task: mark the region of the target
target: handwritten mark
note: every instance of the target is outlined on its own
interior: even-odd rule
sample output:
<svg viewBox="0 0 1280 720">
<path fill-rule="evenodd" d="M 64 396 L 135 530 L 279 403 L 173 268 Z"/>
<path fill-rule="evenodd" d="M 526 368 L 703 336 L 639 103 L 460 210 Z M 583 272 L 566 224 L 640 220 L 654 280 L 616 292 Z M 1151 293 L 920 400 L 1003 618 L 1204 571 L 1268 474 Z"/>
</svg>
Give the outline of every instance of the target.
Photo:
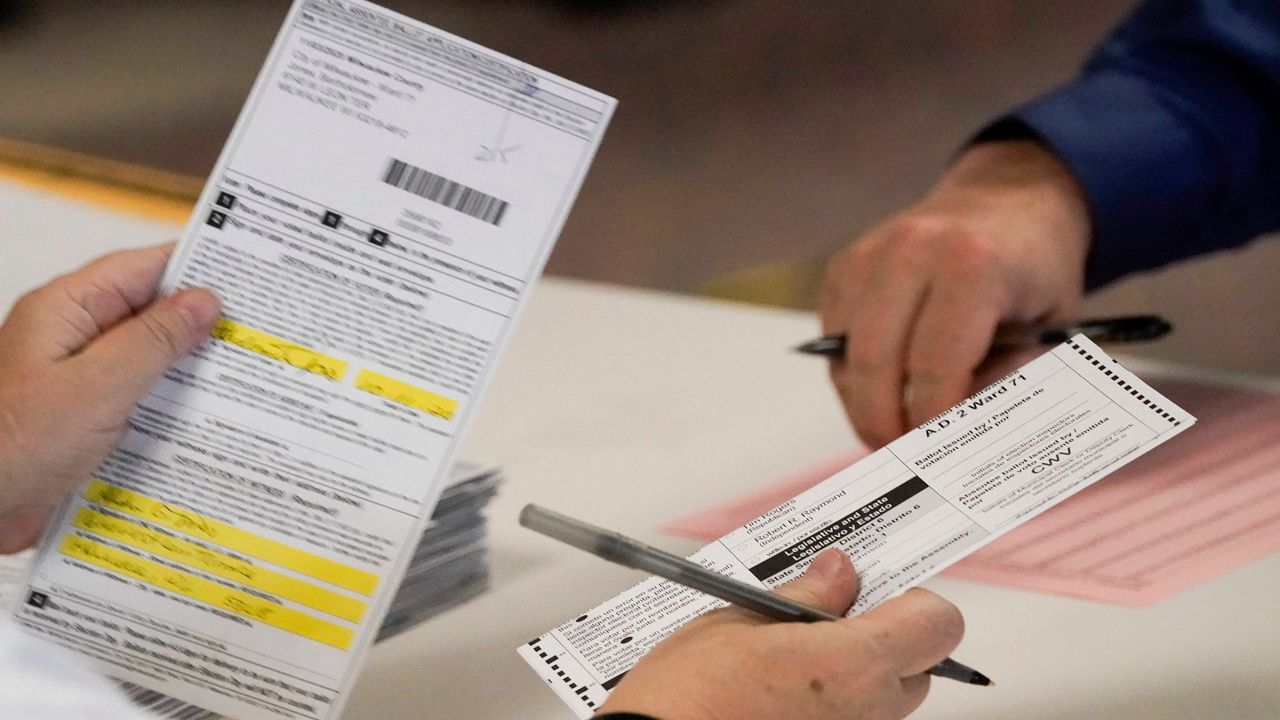
<svg viewBox="0 0 1280 720">
<path fill-rule="evenodd" d="M 288 365 L 335 381 L 343 379 L 347 368 L 347 363 L 298 344 L 268 334 L 232 321 L 223 319 L 215 326 L 211 334 L 215 338 Z"/>
</svg>

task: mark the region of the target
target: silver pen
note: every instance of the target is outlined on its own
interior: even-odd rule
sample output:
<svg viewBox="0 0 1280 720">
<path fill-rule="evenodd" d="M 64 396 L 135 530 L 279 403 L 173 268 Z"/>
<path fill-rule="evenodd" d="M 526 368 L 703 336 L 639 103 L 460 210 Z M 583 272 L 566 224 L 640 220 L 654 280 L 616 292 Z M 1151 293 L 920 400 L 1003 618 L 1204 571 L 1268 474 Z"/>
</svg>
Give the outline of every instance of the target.
<svg viewBox="0 0 1280 720">
<path fill-rule="evenodd" d="M 839 616 L 789 600 L 783 597 L 709 570 L 698 564 L 612 531 L 606 530 L 530 503 L 523 508 L 519 520 L 521 525 L 617 564 L 652 574 L 720 599 L 728 603 L 780 621 L 811 622 L 840 620 Z M 975 685 L 994 685 L 987 676 L 950 658 L 946 659 L 925 671 L 929 674 Z"/>
</svg>

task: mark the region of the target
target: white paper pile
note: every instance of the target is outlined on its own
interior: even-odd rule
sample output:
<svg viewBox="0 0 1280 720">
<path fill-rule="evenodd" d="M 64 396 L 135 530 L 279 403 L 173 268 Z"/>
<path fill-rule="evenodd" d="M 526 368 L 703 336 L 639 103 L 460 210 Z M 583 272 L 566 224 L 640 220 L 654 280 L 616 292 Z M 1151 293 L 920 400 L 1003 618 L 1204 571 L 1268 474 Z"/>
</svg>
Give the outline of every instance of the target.
<svg viewBox="0 0 1280 720">
<path fill-rule="evenodd" d="M 449 483 L 444 490 L 379 631 L 378 640 L 386 639 L 484 591 L 488 587 L 490 575 L 488 556 L 488 528 L 483 512 L 502 480 L 499 468 L 481 466 L 463 462 L 454 466 Z"/>
</svg>

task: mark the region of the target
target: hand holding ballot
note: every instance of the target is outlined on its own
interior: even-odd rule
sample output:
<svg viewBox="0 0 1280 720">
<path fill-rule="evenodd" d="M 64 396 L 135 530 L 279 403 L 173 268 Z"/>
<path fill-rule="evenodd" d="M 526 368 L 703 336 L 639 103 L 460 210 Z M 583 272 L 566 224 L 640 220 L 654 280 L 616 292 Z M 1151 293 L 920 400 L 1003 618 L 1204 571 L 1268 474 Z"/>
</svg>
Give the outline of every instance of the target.
<svg viewBox="0 0 1280 720">
<path fill-rule="evenodd" d="M 0 489 L 0 553 L 16 552 L 34 543 L 50 510 L 95 470 L 118 443 L 132 408 L 168 367 L 206 340 L 219 312 L 219 300 L 207 290 L 190 289 L 159 299 L 153 297 L 173 245 L 115 252 L 23 296 L 0 329 Z"/>
<path fill-rule="evenodd" d="M 957 608 L 929 591 L 915 589 L 866 613 L 832 623 L 803 624 L 771 622 L 754 613 L 733 607 L 712 611 L 677 631 L 634 667 L 612 693 L 600 711 L 642 713 L 669 720 L 746 720 L 776 718 L 825 720 L 831 718 L 903 718 L 923 702 L 931 682 L 925 671 L 947 656 L 958 645 L 964 631 L 963 620 Z M 779 595 L 842 616 L 857 597 L 860 582 L 845 552 L 830 549 L 817 558 L 802 577 L 777 590 Z"/>
</svg>

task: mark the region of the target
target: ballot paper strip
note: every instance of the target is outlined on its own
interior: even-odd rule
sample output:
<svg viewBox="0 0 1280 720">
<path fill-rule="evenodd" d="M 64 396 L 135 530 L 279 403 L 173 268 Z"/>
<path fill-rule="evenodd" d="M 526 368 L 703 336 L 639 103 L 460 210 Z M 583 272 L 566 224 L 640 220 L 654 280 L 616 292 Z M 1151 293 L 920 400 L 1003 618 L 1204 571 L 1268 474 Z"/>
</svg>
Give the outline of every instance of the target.
<svg viewBox="0 0 1280 720">
<path fill-rule="evenodd" d="M 851 555 L 862 576 L 862 590 L 850 613 L 862 612 L 917 584 L 1189 427 L 1196 419 L 1139 380 L 1083 336 L 1078 335 L 897 440 L 700 550 L 690 558 L 713 570 L 768 589 L 801 575 L 814 555 L 829 547 L 839 547 Z M 651 578 L 518 648 L 523 659 L 580 717 L 588 718 L 632 666 L 659 641 L 697 615 L 722 605 L 721 601 L 658 578 Z"/>
<path fill-rule="evenodd" d="M 459 462 L 453 469 L 430 522 L 419 543 L 405 580 L 396 592 L 392 606 L 378 634 L 379 641 L 403 632 L 451 607 L 476 596 L 488 588 L 490 575 L 487 552 L 484 509 L 503 479 L 497 468 Z M 124 682 L 124 690 L 135 702 L 159 717 L 187 720 L 215 720 L 219 715 L 157 692 Z M 7 606 L 15 598 L 34 553 L 30 551 L 18 555 L 0 556 L 0 606 Z"/>
<path fill-rule="evenodd" d="M 13 613 L 21 627 L 79 653 L 109 675 L 241 720 L 334 718 L 349 696 L 363 655 L 375 638 L 388 612 L 438 497 L 451 457 L 583 180 L 615 103 L 610 98 L 360 0 L 296 0 L 166 270 L 163 290 L 211 286 L 223 300 L 224 315 L 209 341 L 166 374 L 131 416 L 120 446 L 52 520 Z M 459 565 L 441 565 L 463 585 L 471 581 Z"/>
<path fill-rule="evenodd" d="M 1125 606 L 1148 606 L 1280 550 L 1280 390 L 1271 379 L 1224 377 L 1189 368 L 1140 369 L 1152 387 L 1198 418 L 1194 435 L 1163 451 L 1145 456 L 950 566 L 944 576 Z M 677 519 L 663 526 L 663 531 L 703 541 L 712 541 L 820 482 L 871 451 L 863 447 L 742 497 Z"/>
</svg>

